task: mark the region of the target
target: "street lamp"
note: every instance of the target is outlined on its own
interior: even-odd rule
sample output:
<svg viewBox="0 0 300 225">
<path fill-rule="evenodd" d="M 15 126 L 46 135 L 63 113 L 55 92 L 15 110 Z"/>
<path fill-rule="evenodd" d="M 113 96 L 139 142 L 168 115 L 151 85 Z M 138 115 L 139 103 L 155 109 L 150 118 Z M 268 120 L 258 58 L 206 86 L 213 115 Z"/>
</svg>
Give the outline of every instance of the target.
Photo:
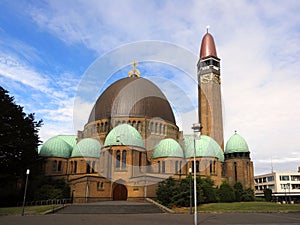
<svg viewBox="0 0 300 225">
<path fill-rule="evenodd" d="M 192 128 L 194 131 L 194 168 L 193 166 L 194 170 L 194 225 L 197 225 L 197 201 L 196 184 L 196 140 L 200 139 L 201 133 L 201 124 L 199 123 L 194 123 Z"/>
<path fill-rule="evenodd" d="M 26 198 L 27 186 L 28 182 L 28 178 L 30 171 L 28 168 L 26 171 L 26 180 L 25 185 L 24 196 L 23 201 L 22 214 L 20 215 L 24 216 L 24 210 Z"/>
<path fill-rule="evenodd" d="M 190 196 L 189 194 L 190 202 L 190 214 L 192 214 L 192 181 L 191 183 L 192 179 L 192 169 L 190 166 L 189 171 L 189 176 L 190 174 L 189 181 L 189 188 Z"/>
</svg>

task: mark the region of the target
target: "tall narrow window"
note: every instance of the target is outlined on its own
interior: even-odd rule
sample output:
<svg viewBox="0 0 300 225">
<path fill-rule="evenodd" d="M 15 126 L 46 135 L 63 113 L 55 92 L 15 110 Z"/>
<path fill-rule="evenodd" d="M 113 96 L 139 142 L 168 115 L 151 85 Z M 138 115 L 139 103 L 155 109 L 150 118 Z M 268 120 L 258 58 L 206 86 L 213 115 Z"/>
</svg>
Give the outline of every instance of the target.
<svg viewBox="0 0 300 225">
<path fill-rule="evenodd" d="M 216 173 L 216 161 L 214 159 L 213 164 L 213 172 Z"/>
<path fill-rule="evenodd" d="M 95 173 L 95 161 L 93 161 L 92 164 L 92 173 Z"/>
<path fill-rule="evenodd" d="M 235 182 L 237 182 L 237 164 L 238 163 L 234 162 L 234 172 Z"/>
<path fill-rule="evenodd" d="M 139 170 L 141 173 L 142 163 L 142 152 L 139 152 Z"/>
<path fill-rule="evenodd" d="M 159 160 L 157 164 L 158 168 L 158 172 L 159 174 L 161 170 L 160 169 L 160 162 Z"/>
<path fill-rule="evenodd" d="M 86 164 L 86 173 L 90 173 L 91 172 L 90 168 L 91 170 L 90 166 L 90 162 L 89 160 Z"/>
<path fill-rule="evenodd" d="M 57 171 L 57 162 L 55 159 L 52 163 L 52 171 Z"/>
<path fill-rule="evenodd" d="M 214 172 L 213 171 L 213 165 L 211 159 L 210 161 L 210 173 Z"/>
<path fill-rule="evenodd" d="M 115 167 L 118 168 L 120 168 L 120 156 L 121 158 L 120 154 L 120 150 L 119 149 L 116 153 L 116 163 Z"/>
<path fill-rule="evenodd" d="M 122 153 L 122 168 L 126 168 L 126 157 L 127 153 L 126 150 L 123 150 Z"/>
<path fill-rule="evenodd" d="M 175 174 L 179 173 L 178 172 L 178 161 L 176 161 L 175 164 Z"/>
<path fill-rule="evenodd" d="M 162 173 L 165 173 L 165 161 L 162 161 Z"/>
<path fill-rule="evenodd" d="M 197 172 L 201 171 L 199 170 L 199 166 L 200 164 L 198 160 L 196 162 L 196 172 Z"/>
<path fill-rule="evenodd" d="M 60 171 L 62 170 L 62 162 L 60 161 L 59 160 L 57 170 Z"/>
<path fill-rule="evenodd" d="M 75 161 L 74 164 L 74 171 L 72 172 L 77 173 L 77 161 Z"/>
<path fill-rule="evenodd" d="M 73 173 L 73 161 L 71 161 L 70 168 L 70 173 Z"/>
<path fill-rule="evenodd" d="M 192 161 L 192 173 L 194 173 L 194 161 Z"/>
</svg>

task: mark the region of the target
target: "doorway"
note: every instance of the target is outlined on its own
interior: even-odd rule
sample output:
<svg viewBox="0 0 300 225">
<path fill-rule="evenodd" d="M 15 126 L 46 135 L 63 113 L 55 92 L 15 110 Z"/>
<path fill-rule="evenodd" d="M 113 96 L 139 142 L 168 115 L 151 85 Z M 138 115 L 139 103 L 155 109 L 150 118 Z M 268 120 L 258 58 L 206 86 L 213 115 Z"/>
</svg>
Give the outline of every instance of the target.
<svg viewBox="0 0 300 225">
<path fill-rule="evenodd" d="M 113 191 L 113 200 L 125 200 L 126 202 L 128 193 L 126 186 L 121 184 L 117 184 Z"/>
</svg>

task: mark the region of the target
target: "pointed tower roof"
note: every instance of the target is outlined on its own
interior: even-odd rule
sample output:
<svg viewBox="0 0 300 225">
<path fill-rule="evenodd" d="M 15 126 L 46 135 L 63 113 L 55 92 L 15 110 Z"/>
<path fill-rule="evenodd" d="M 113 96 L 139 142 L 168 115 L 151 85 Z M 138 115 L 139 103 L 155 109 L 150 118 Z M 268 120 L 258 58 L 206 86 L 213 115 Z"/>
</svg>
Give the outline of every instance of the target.
<svg viewBox="0 0 300 225">
<path fill-rule="evenodd" d="M 200 54 L 200 59 L 207 58 L 205 57 L 212 56 L 218 58 L 217 55 L 216 49 L 213 37 L 207 30 L 207 33 L 203 36 L 201 45 Z"/>
</svg>

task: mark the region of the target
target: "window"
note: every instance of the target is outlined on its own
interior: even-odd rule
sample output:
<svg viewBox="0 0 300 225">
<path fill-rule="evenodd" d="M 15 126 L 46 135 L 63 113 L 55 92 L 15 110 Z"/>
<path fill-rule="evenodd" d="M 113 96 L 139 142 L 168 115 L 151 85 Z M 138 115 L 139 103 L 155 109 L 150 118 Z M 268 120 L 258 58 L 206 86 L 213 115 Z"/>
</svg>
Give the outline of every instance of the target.
<svg viewBox="0 0 300 225">
<path fill-rule="evenodd" d="M 210 159 L 210 173 L 214 172 L 213 171 L 212 165 L 212 161 Z"/>
<path fill-rule="evenodd" d="M 86 173 L 90 173 L 91 172 L 90 168 L 91 170 L 90 166 L 90 162 L 89 160 L 86 164 Z"/>
<path fill-rule="evenodd" d="M 55 159 L 52 163 L 52 171 L 56 171 L 57 169 L 57 161 Z"/>
<path fill-rule="evenodd" d="M 92 173 L 95 173 L 95 161 L 93 161 L 92 164 Z"/>
<path fill-rule="evenodd" d="M 289 181 L 289 176 L 285 175 L 281 175 L 283 176 L 280 176 L 280 181 Z"/>
<path fill-rule="evenodd" d="M 102 182 L 97 182 L 97 190 L 104 190 L 104 183 Z"/>
<path fill-rule="evenodd" d="M 197 172 L 201 171 L 199 170 L 199 166 L 200 164 L 198 160 L 196 162 L 196 172 Z"/>
<path fill-rule="evenodd" d="M 77 161 L 75 161 L 74 164 L 74 173 L 77 173 Z"/>
<path fill-rule="evenodd" d="M 235 182 L 237 182 L 237 164 L 238 163 L 234 162 L 234 172 Z"/>
<path fill-rule="evenodd" d="M 120 151 L 119 149 L 116 153 L 116 163 L 115 167 L 118 168 L 120 168 L 120 160 L 121 154 L 120 156 Z"/>
<path fill-rule="evenodd" d="M 158 173 L 160 173 L 160 162 L 159 160 L 157 164 L 158 166 Z"/>
<path fill-rule="evenodd" d="M 291 181 L 300 181 L 300 176 L 298 175 L 291 175 Z"/>
<path fill-rule="evenodd" d="M 176 161 L 175 164 L 175 173 L 179 172 L 178 171 L 178 161 Z"/>
<path fill-rule="evenodd" d="M 162 161 L 162 173 L 165 173 L 165 161 Z"/>
<path fill-rule="evenodd" d="M 139 170 L 141 173 L 142 163 L 142 152 L 139 152 Z"/>
<path fill-rule="evenodd" d="M 268 188 L 274 190 L 275 189 L 275 185 L 268 185 Z"/>
<path fill-rule="evenodd" d="M 270 182 L 270 181 L 274 181 L 274 176 L 269 176 L 271 177 L 267 177 L 267 181 Z"/>
<path fill-rule="evenodd" d="M 62 170 L 62 162 L 60 161 L 59 160 L 57 170 L 60 171 Z"/>
<path fill-rule="evenodd" d="M 126 168 L 126 157 L 127 153 L 126 150 L 123 150 L 122 153 L 122 168 Z"/>
</svg>

